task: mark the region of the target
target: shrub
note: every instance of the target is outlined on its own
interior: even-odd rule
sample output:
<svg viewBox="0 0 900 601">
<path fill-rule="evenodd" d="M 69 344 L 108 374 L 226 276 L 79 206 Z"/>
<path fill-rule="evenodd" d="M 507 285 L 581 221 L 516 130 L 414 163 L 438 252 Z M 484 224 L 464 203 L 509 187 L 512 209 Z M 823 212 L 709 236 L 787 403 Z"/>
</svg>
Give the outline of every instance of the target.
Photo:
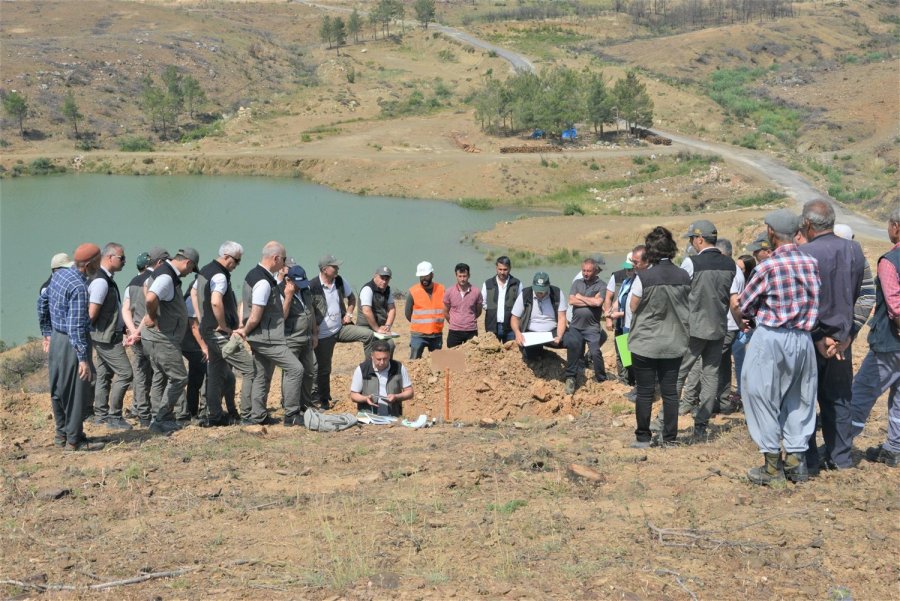
<svg viewBox="0 0 900 601">
<path fill-rule="evenodd" d="M 124 152 L 150 152 L 154 150 L 152 142 L 147 138 L 136 136 L 128 136 L 119 140 L 118 143 L 120 150 Z"/>
<path fill-rule="evenodd" d="M 28 171 L 31 175 L 45 175 L 57 173 L 64 173 L 67 169 L 63 166 L 56 166 L 49 158 L 40 157 L 35 159 L 29 164 Z"/>
<path fill-rule="evenodd" d="M 585 215 L 583 208 L 579 204 L 575 203 L 567 203 L 564 207 L 563 214 L 568 216 L 573 215 Z"/>
<path fill-rule="evenodd" d="M 599 170 L 600 167 L 599 166 L 596 162 L 592 162 L 589 167 L 590 170 L 595 171 Z"/>
<path fill-rule="evenodd" d="M 18 352 L 9 352 L 7 356 L 0 358 L 0 387 L 10 390 L 16 388 L 29 375 L 47 364 L 47 356 L 43 351 L 39 343 L 29 343 Z"/>
<path fill-rule="evenodd" d="M 491 203 L 488 199 L 480 198 L 470 198 L 466 199 L 462 199 L 457 203 L 460 207 L 473 210 L 489 210 L 493 208 Z"/>
</svg>

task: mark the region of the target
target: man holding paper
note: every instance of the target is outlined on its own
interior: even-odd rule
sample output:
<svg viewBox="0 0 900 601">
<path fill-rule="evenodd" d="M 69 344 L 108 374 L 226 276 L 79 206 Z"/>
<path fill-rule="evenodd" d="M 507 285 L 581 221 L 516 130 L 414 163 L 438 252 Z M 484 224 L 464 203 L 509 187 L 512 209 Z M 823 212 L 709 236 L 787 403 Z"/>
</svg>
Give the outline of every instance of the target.
<svg viewBox="0 0 900 601">
<path fill-rule="evenodd" d="M 556 286 L 550 285 L 550 277 L 544 272 L 537 272 L 533 279 L 533 285 L 521 290 L 512 308 L 510 326 L 526 360 L 539 359 L 543 351 L 543 345 L 561 349 L 567 326 L 566 313 L 568 306 L 566 298 Z"/>
</svg>

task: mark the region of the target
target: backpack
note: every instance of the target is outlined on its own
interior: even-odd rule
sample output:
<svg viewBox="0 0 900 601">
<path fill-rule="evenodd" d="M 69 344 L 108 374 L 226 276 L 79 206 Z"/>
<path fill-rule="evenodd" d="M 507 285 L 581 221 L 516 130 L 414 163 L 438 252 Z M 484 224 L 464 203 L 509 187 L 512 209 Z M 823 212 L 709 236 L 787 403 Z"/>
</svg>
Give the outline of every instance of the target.
<svg viewBox="0 0 900 601">
<path fill-rule="evenodd" d="M 305 426 L 308 430 L 322 432 L 335 432 L 344 430 L 357 425 L 357 420 L 355 416 L 349 413 L 335 414 L 327 414 L 316 411 L 309 407 L 304 413 L 303 417 Z"/>
</svg>

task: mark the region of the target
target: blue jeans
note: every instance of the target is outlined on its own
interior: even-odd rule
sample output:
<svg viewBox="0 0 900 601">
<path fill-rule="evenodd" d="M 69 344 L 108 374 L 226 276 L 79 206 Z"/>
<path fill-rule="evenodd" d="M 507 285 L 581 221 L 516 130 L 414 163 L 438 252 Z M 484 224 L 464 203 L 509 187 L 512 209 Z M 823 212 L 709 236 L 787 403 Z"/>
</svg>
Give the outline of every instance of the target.
<svg viewBox="0 0 900 601">
<path fill-rule="evenodd" d="M 510 341 L 515 340 L 515 333 L 510 329 L 506 329 L 502 323 L 498 323 L 494 332 L 499 341 L 502 343 Z"/>
<path fill-rule="evenodd" d="M 443 345 L 443 341 L 442 334 L 432 335 L 424 335 L 415 333 L 411 333 L 410 344 L 410 359 L 420 359 L 425 348 L 431 351 L 442 349 Z"/>
<path fill-rule="evenodd" d="M 732 357 L 734 362 L 734 366 L 736 382 L 736 392 L 740 397 L 741 391 L 741 376 L 744 360 L 746 353 L 747 345 L 752 337 L 753 329 L 746 332 L 740 332 L 735 339 L 732 346 Z"/>
</svg>

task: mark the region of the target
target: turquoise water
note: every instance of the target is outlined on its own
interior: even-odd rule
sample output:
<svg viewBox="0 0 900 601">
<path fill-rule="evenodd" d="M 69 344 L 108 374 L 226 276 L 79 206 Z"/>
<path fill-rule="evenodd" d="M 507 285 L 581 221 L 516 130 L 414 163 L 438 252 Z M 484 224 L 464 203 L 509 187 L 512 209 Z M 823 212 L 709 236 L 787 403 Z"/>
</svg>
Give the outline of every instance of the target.
<svg viewBox="0 0 900 601">
<path fill-rule="evenodd" d="M 40 284 L 49 276 L 49 260 L 56 252 L 71 252 L 82 241 L 123 243 L 129 261 L 117 280 L 126 283 L 136 272 L 133 262 L 140 252 L 158 244 L 173 253 L 181 246 L 195 246 L 201 255 L 201 265 L 213 259 L 221 242 L 234 239 L 245 247 L 245 259 L 233 276 L 239 282 L 256 261 L 265 242 L 277 239 L 311 275 L 317 272 L 318 256 L 332 253 L 345 262 L 340 272 L 356 290 L 369 279 L 378 265 L 388 264 L 394 272 L 393 288 L 405 290 L 415 282 L 415 265 L 424 259 L 434 263 L 437 282 L 453 283 L 453 265 L 464 261 L 472 266 L 472 281 L 480 283 L 495 272 L 492 264 L 462 238 L 474 232 L 489 229 L 498 221 L 514 219 L 519 212 L 503 209 L 476 212 L 445 202 L 352 195 L 298 180 L 256 177 L 161 176 L 149 177 L 87 175 L 62 176 L 0 180 L 0 338 L 11 345 L 39 335 L 35 305 Z M 569 282 L 577 267 L 549 269 L 554 282 Z M 537 268 L 529 267 L 520 272 L 512 272 L 527 280 Z"/>
</svg>

